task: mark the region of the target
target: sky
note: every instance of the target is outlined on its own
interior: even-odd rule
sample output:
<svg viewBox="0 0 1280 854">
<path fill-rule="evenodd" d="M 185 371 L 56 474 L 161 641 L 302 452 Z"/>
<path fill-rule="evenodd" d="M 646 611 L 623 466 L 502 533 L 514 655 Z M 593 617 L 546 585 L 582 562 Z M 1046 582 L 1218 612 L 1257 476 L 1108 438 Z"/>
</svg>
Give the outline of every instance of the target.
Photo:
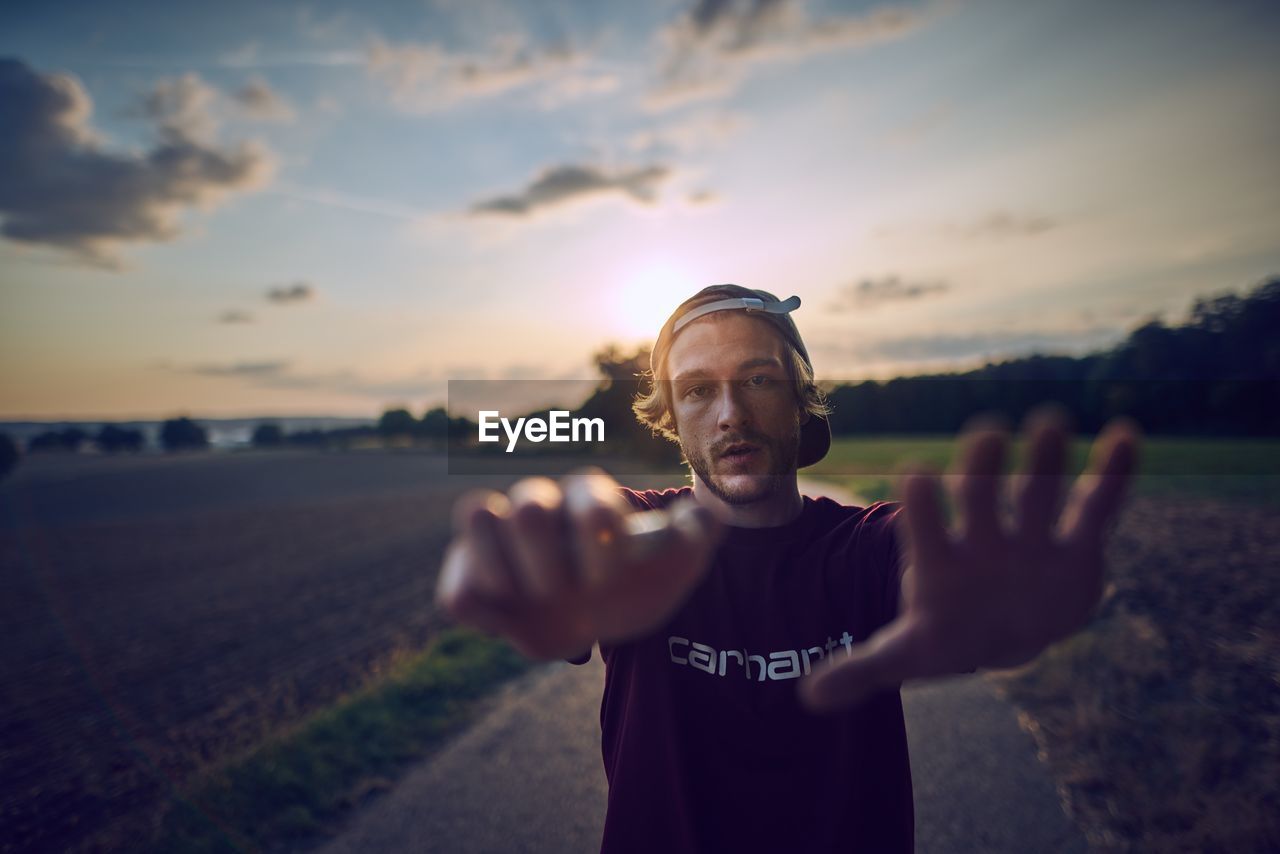
<svg viewBox="0 0 1280 854">
<path fill-rule="evenodd" d="M 1246 292 L 1280 269 L 1280 65 L 1274 48 L 1280 5 L 1257 2 L 857 2 L 770 0 L 626 3 L 471 0 L 196 4 L 167 2 L 4 4 L 0 9 L 0 418 L 12 420 L 333 415 L 371 417 L 400 404 L 417 413 L 444 400 L 447 380 L 591 378 L 593 354 L 612 343 L 627 349 L 650 342 L 673 307 L 703 286 L 727 281 L 803 299 L 795 317 L 822 380 L 858 380 L 972 366 L 1034 352 L 1080 354 L 1110 346 L 1152 316 L 1178 323 L 1198 297 Z"/>
</svg>

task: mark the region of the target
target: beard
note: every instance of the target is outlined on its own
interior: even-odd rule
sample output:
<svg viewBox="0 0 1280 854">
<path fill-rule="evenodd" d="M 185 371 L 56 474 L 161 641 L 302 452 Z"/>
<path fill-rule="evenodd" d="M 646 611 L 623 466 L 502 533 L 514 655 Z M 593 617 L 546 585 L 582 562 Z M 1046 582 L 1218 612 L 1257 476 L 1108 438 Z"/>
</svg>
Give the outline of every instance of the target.
<svg viewBox="0 0 1280 854">
<path fill-rule="evenodd" d="M 727 504 L 740 506 L 768 499 L 789 484 L 789 478 L 797 469 L 800 432 L 798 426 L 794 433 L 780 437 L 771 437 L 751 431 L 746 431 L 718 441 L 704 453 L 699 453 L 680 439 L 680 447 L 685 459 L 712 494 Z M 768 467 L 767 473 L 746 475 L 738 474 L 716 475 L 711 467 L 725 448 L 739 442 L 749 442 L 760 447 L 767 457 Z"/>
</svg>

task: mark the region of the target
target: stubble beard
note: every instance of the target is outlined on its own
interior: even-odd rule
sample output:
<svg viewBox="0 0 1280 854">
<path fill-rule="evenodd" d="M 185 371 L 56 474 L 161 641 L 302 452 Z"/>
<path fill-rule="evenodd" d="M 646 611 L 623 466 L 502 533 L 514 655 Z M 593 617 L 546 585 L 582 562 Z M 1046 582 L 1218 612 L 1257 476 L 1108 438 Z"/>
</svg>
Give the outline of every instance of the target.
<svg viewBox="0 0 1280 854">
<path fill-rule="evenodd" d="M 728 442 L 716 443 L 713 448 L 719 449 L 738 441 L 751 442 L 762 447 L 771 464 L 769 472 L 762 475 L 717 475 L 711 470 L 714 460 L 713 451 L 709 450 L 704 453 L 696 453 L 681 439 L 679 444 L 685 459 L 698 477 L 713 495 L 729 505 L 740 506 L 768 499 L 789 484 L 789 476 L 797 470 L 799 439 L 799 427 L 792 435 L 784 437 L 770 437 L 755 433 L 743 434 Z M 738 481 L 737 488 L 730 490 L 725 483 L 730 477 Z"/>
</svg>

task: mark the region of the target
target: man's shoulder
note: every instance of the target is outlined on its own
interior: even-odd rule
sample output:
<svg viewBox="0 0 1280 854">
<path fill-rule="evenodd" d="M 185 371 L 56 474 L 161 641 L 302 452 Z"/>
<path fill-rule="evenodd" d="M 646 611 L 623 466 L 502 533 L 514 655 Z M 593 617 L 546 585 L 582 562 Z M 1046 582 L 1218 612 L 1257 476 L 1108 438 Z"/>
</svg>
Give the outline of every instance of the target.
<svg viewBox="0 0 1280 854">
<path fill-rule="evenodd" d="M 692 494 L 692 487 L 671 488 L 663 490 L 637 490 L 626 487 L 618 486 L 618 492 L 635 510 L 640 511 L 664 509 L 681 498 Z"/>
<path fill-rule="evenodd" d="M 895 500 L 879 500 L 864 505 L 858 504 L 845 504 L 825 496 L 806 498 L 811 503 L 810 511 L 821 527 L 833 527 L 850 525 L 855 527 L 874 526 L 892 526 L 893 522 L 903 509 L 903 503 Z"/>
</svg>

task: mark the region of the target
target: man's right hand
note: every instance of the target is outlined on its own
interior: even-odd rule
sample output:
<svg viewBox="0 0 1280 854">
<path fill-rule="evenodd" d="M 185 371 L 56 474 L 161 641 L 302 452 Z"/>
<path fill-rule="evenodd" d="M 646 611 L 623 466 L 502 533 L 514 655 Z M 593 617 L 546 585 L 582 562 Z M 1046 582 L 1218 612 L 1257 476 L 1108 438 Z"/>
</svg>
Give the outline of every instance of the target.
<svg viewBox="0 0 1280 854">
<path fill-rule="evenodd" d="M 676 610 L 705 572 L 724 526 L 691 498 L 672 506 L 665 534 L 637 534 L 627 520 L 631 510 L 615 481 L 596 468 L 555 481 L 539 477 L 521 480 L 506 494 L 487 490 L 468 493 L 454 507 L 454 540 L 447 550 L 435 601 L 458 621 L 504 637 L 525 656 L 541 661 L 580 655 L 596 641 L 621 642 L 654 630 Z"/>
</svg>

